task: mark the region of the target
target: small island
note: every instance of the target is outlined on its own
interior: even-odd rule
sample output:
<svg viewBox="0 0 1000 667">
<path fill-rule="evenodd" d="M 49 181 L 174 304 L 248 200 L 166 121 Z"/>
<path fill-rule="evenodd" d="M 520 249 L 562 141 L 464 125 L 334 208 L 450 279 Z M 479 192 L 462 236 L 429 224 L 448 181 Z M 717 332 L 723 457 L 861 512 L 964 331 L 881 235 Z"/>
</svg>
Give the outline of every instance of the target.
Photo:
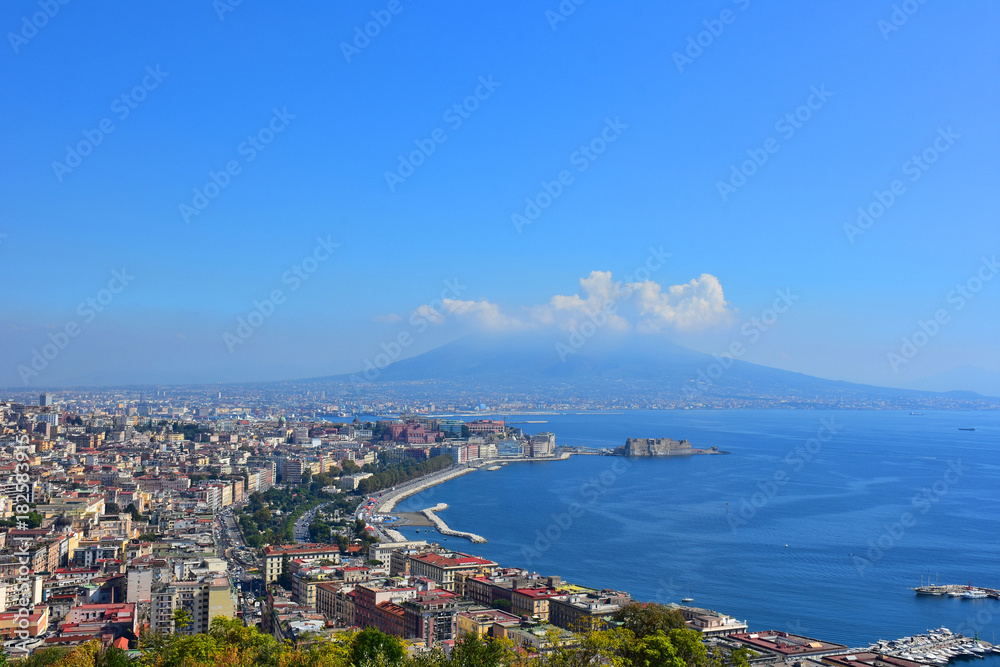
<svg viewBox="0 0 1000 667">
<path fill-rule="evenodd" d="M 721 451 L 716 447 L 705 449 L 693 448 L 687 439 L 677 440 L 669 438 L 628 438 L 624 447 L 618 447 L 613 450 L 614 455 L 629 457 L 647 457 L 680 456 L 703 454 L 727 454 L 728 452 Z"/>
</svg>

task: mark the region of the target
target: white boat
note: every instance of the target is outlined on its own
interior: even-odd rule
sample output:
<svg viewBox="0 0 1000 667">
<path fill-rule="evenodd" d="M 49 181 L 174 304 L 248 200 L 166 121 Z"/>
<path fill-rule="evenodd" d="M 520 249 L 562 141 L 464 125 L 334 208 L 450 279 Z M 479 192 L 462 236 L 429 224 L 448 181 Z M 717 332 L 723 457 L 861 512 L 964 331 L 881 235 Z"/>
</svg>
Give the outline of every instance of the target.
<svg viewBox="0 0 1000 667">
<path fill-rule="evenodd" d="M 961 596 L 966 599 L 987 599 L 987 594 L 979 590 L 968 590 Z"/>
</svg>

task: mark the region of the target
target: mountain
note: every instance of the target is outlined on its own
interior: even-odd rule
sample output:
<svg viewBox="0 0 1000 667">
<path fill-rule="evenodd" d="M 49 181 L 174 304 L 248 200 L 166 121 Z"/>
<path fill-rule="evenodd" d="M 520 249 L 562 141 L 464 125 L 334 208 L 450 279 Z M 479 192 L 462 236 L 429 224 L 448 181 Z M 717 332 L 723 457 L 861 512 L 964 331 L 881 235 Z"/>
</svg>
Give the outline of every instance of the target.
<svg viewBox="0 0 1000 667">
<path fill-rule="evenodd" d="M 907 383 L 907 387 L 914 389 L 930 391 L 941 391 L 962 390 L 973 391 L 986 396 L 1000 397 L 1000 374 L 980 368 L 971 366 L 962 366 L 930 376 Z"/>
<path fill-rule="evenodd" d="M 534 334 L 511 335 L 472 335 L 380 369 L 369 368 L 367 373 L 315 378 L 306 382 L 351 383 L 361 393 L 373 385 L 428 395 L 428 382 L 442 395 L 519 395 L 549 401 L 588 401 L 609 404 L 744 406 L 879 407 L 981 407 L 982 397 L 972 392 L 936 393 L 911 389 L 895 389 L 829 380 L 694 351 L 650 336 L 603 337 L 590 340 Z"/>
</svg>

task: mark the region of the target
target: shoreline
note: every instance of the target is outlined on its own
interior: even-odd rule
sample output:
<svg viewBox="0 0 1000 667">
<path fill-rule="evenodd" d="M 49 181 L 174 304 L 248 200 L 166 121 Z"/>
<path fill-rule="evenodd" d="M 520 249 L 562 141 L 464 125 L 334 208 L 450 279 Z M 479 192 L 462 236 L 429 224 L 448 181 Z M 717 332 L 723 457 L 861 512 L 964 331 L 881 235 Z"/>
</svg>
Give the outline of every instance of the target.
<svg viewBox="0 0 1000 667">
<path fill-rule="evenodd" d="M 376 502 L 373 513 L 384 514 L 390 513 L 397 503 L 406 498 L 422 491 L 450 480 L 477 470 L 473 467 L 459 468 L 448 468 L 445 472 L 419 479 L 411 486 L 396 490 L 382 500 Z"/>
<path fill-rule="evenodd" d="M 452 467 L 441 473 L 437 473 L 413 482 L 411 486 L 406 486 L 377 501 L 372 514 L 389 515 L 398 503 L 425 490 L 452 480 L 469 473 L 482 470 L 488 470 L 488 466 L 517 462 L 546 462 L 567 460 L 574 454 L 570 452 L 561 452 L 558 456 L 535 458 L 505 458 L 489 459 L 477 461 L 478 465 L 466 465 L 462 467 Z M 437 507 L 425 509 L 418 512 L 426 517 L 441 535 L 463 537 L 475 543 L 484 543 L 488 541 L 481 536 L 464 531 L 455 531 L 433 513 L 447 508 L 447 504 L 439 503 Z M 396 530 L 386 527 L 382 524 L 384 533 L 395 541 L 406 541 L 404 536 Z"/>
</svg>

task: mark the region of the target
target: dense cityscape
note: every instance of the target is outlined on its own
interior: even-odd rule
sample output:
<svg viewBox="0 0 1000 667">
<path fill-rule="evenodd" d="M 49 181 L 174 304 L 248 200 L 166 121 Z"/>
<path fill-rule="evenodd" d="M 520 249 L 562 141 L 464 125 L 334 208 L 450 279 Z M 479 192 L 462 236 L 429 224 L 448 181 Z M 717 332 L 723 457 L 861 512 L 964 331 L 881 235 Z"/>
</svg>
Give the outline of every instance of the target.
<svg viewBox="0 0 1000 667">
<path fill-rule="evenodd" d="M 217 394 L 214 408 L 193 407 L 177 395 L 132 399 L 113 393 L 42 392 L 35 403 L 0 402 L 3 433 L 0 448 L 8 475 L 0 494 L 0 573 L 6 609 L 0 616 L 7 654 L 24 658 L 94 646 L 138 659 L 164 638 L 206 635 L 238 623 L 294 648 L 357 642 L 361 629 L 398 639 L 411 657 L 462 654 L 473 637 L 497 642 L 517 656 L 543 660 L 590 644 L 599 633 L 651 624 L 693 631 L 704 659 L 730 665 L 756 663 L 842 664 L 847 646 L 778 631 L 748 633 L 747 621 L 681 601 L 651 606 L 623 591 L 564 581 L 557 572 L 540 573 L 476 556 L 477 536 L 452 530 L 428 508 L 422 516 L 392 511 L 397 502 L 432 485 L 474 470 L 523 461 L 562 460 L 573 453 L 636 455 L 632 450 L 594 452 L 558 446 L 554 433 L 528 434 L 498 418 L 455 419 L 415 415 L 375 421 L 254 417 L 242 406 L 227 407 Z M 850 659 L 874 666 L 915 667 L 922 663 L 874 650 Z M 426 526 L 427 540 L 408 540 L 393 528 L 405 523 Z M 444 546 L 447 536 L 472 539 L 463 550 Z M 958 645 L 961 638 L 948 635 L 944 645 Z M 977 643 L 961 651 L 989 650 Z"/>
</svg>

